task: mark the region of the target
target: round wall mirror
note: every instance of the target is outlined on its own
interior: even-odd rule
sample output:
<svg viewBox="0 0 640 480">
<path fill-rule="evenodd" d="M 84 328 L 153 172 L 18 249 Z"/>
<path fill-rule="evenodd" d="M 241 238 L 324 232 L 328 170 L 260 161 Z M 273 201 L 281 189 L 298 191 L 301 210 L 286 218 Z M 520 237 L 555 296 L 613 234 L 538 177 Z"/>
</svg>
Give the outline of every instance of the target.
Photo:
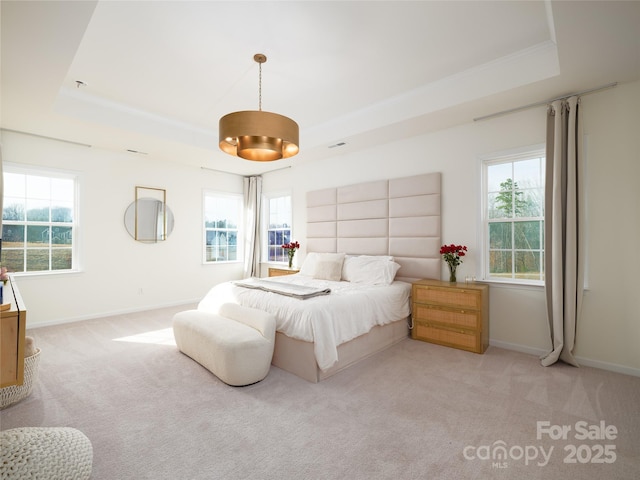
<svg viewBox="0 0 640 480">
<path fill-rule="evenodd" d="M 137 241 L 148 243 L 154 243 L 166 240 L 174 227 L 174 217 L 172 212 L 166 204 L 160 200 L 150 198 L 142 197 L 131 203 L 125 211 L 124 221 L 127 232 Z"/>
</svg>

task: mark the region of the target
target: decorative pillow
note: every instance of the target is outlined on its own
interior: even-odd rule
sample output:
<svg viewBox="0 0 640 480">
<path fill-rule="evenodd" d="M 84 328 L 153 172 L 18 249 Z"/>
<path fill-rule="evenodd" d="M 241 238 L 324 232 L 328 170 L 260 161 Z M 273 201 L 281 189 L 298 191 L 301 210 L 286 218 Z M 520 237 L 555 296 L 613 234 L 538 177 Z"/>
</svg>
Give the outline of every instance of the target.
<svg viewBox="0 0 640 480">
<path fill-rule="evenodd" d="M 393 261 L 393 257 L 385 256 L 373 256 L 361 255 L 363 256 L 349 257 L 345 259 L 342 274 L 342 279 L 354 283 L 360 283 L 372 285 L 388 285 L 392 283 L 398 270 L 401 266 Z"/>
<path fill-rule="evenodd" d="M 340 281 L 341 279 L 342 269 L 345 255 L 342 253 L 318 253 L 317 259 L 313 276 L 314 279 L 318 279 L 334 281 Z"/>
<path fill-rule="evenodd" d="M 309 252 L 306 256 L 302 266 L 301 267 L 299 273 L 301 275 L 312 277 L 314 276 L 318 257 L 319 254 L 315 252 Z"/>
</svg>

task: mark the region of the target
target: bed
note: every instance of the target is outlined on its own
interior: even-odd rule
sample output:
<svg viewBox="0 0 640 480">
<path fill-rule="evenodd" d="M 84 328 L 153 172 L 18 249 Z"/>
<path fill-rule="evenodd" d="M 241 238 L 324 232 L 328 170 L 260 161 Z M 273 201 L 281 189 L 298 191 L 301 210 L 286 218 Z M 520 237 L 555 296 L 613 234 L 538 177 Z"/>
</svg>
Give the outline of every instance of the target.
<svg viewBox="0 0 640 480">
<path fill-rule="evenodd" d="M 440 278 L 440 173 L 431 173 L 408 177 L 371 182 L 307 192 L 306 257 L 299 274 L 265 279 L 248 279 L 220 284 L 212 288 L 199 304 L 198 310 L 215 311 L 222 302 L 234 302 L 273 313 L 278 321 L 273 364 L 311 382 L 318 382 L 406 338 L 409 332 L 411 282 L 419 278 Z M 303 299 L 277 291 L 280 286 L 286 289 L 299 288 L 306 292 L 329 290 Z M 257 282 L 257 287 L 246 283 Z"/>
</svg>

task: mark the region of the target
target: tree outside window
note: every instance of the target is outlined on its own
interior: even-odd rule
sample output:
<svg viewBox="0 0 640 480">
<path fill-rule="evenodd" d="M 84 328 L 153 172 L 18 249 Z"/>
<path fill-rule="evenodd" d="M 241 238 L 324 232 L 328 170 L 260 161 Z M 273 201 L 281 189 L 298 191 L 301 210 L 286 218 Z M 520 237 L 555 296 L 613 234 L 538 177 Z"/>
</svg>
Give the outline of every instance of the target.
<svg viewBox="0 0 640 480">
<path fill-rule="evenodd" d="M 485 165 L 485 187 L 487 208 L 485 213 L 487 238 L 487 278 L 492 279 L 544 282 L 544 157 L 539 153 L 507 160 L 488 161 Z"/>
</svg>

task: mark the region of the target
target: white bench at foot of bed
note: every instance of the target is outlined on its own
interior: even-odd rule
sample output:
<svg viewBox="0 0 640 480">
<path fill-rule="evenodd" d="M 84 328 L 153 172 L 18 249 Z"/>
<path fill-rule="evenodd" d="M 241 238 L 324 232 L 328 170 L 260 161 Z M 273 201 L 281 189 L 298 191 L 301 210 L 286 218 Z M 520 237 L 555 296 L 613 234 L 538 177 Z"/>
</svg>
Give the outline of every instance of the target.
<svg viewBox="0 0 640 480">
<path fill-rule="evenodd" d="M 179 312 L 173 317 L 173 332 L 179 350 L 206 368 L 228 385 L 241 386 L 252 384 L 264 379 L 269 371 L 274 349 L 276 319 L 273 315 L 255 309 L 229 303 L 222 305 L 217 313 L 212 313 L 195 310 Z"/>
</svg>

